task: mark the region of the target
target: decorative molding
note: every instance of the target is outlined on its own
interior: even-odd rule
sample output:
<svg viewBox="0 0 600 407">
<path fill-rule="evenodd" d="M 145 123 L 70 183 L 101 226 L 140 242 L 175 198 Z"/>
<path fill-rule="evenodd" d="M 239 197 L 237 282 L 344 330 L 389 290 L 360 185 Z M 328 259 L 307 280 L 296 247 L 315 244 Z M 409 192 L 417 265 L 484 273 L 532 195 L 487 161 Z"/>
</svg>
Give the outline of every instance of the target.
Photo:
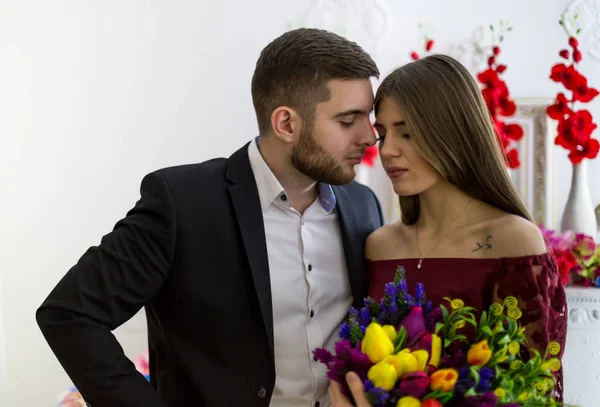
<svg viewBox="0 0 600 407">
<path fill-rule="evenodd" d="M 313 0 L 309 7 L 296 22 L 286 24 L 288 30 L 303 27 L 318 28 L 330 31 L 356 42 L 362 47 L 375 59 L 384 55 L 382 51 L 385 44 L 385 40 L 392 31 L 392 22 L 391 18 L 393 14 L 387 8 L 384 0 Z"/>
<path fill-rule="evenodd" d="M 579 38 L 583 51 L 597 61 L 600 61 L 600 0 L 574 0 L 566 7 L 565 12 L 573 16 L 578 14 L 577 24 L 582 30 Z"/>
<path fill-rule="evenodd" d="M 446 51 L 447 54 L 461 62 L 473 75 L 476 75 L 486 63 L 491 51 L 491 45 L 483 45 L 486 41 L 486 28 L 482 25 L 477 25 L 473 30 L 470 37 L 456 43 L 449 45 Z"/>
<path fill-rule="evenodd" d="M 535 222 L 550 228 L 555 228 L 557 224 L 555 211 L 556 193 L 556 174 L 554 163 L 555 158 L 554 137 L 554 125 L 551 119 L 546 115 L 546 107 L 552 103 L 552 98 L 516 98 L 517 110 L 515 115 L 506 120 L 510 123 L 519 123 L 523 128 L 525 137 L 516 145 L 521 161 L 521 167 L 510 171 L 512 179 L 531 212 Z"/>
<path fill-rule="evenodd" d="M 568 309 L 569 311 L 569 326 L 573 327 L 583 326 L 595 328 L 600 328 L 600 289 L 590 288 L 583 288 L 567 287 L 566 289 Z"/>
</svg>

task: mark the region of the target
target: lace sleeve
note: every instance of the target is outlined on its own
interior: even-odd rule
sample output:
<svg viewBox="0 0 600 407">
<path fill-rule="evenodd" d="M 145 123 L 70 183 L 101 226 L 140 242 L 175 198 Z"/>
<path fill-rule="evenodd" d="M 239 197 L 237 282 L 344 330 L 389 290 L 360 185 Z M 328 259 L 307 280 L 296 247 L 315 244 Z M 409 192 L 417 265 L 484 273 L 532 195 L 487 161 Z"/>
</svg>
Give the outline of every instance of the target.
<svg viewBox="0 0 600 407">
<path fill-rule="evenodd" d="M 560 344 L 561 350 L 557 357 L 561 360 L 564 351 L 567 329 L 567 311 L 565 291 L 560 278 L 554 257 L 550 253 L 545 255 L 503 259 L 494 291 L 496 299 L 503 299 L 510 295 L 517 298 L 523 314 L 520 321 L 525 328 L 530 348 L 534 348 L 543 355 L 549 342 L 555 341 Z M 562 368 L 557 373 L 556 397 L 562 401 L 563 390 Z"/>
</svg>

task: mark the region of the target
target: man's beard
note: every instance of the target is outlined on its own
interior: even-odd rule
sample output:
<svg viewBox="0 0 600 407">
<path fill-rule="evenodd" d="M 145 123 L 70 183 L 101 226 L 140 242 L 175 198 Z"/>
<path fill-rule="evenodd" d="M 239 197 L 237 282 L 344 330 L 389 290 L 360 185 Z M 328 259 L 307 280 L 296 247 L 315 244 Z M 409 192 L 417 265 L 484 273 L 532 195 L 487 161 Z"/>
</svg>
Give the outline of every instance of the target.
<svg viewBox="0 0 600 407">
<path fill-rule="evenodd" d="M 355 176 L 354 171 L 345 171 L 342 165 L 338 162 L 320 146 L 315 141 L 312 134 L 312 126 L 307 129 L 302 131 L 299 142 L 292 150 L 292 165 L 299 171 L 305 175 L 318 182 L 334 185 L 342 185 L 347 184 L 353 181 Z"/>
</svg>

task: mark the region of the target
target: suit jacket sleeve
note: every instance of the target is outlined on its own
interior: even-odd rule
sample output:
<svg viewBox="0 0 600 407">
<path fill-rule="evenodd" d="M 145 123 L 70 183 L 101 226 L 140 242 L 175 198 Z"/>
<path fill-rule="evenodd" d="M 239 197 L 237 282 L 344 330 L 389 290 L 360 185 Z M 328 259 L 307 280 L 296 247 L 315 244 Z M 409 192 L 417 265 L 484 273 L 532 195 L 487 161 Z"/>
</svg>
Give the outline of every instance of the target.
<svg viewBox="0 0 600 407">
<path fill-rule="evenodd" d="M 155 407 L 165 406 L 155 390 L 135 368 L 134 364 L 125 356 L 123 350 L 111 331 L 129 319 L 158 292 L 169 273 L 174 253 L 176 230 L 175 212 L 167 184 L 159 173 L 152 173 L 145 177 L 141 185 L 141 198 L 122 220 L 118 222 L 112 232 L 103 237 L 99 246 L 90 248 L 60 281 L 37 311 L 36 319 L 49 345 L 85 400 L 93 406 Z"/>
</svg>

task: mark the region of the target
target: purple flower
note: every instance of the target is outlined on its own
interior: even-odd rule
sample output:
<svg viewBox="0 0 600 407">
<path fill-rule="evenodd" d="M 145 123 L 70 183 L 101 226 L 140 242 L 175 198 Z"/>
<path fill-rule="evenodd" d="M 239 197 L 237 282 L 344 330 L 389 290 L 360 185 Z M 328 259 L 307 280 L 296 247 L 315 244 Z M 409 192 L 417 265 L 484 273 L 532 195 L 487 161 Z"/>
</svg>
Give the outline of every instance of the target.
<svg viewBox="0 0 600 407">
<path fill-rule="evenodd" d="M 361 343 L 357 343 L 356 347 L 353 349 L 349 340 L 341 340 L 335 344 L 335 356 L 328 366 L 327 376 L 329 379 L 340 383 L 342 387 L 347 386 L 345 378 L 346 373 L 350 371 L 354 371 L 361 377 L 366 377 L 366 374 L 371 365 L 371 363 L 367 355 L 364 354 L 360 351 Z"/>
<path fill-rule="evenodd" d="M 344 339 L 350 339 L 350 335 L 351 331 L 350 326 L 348 323 L 343 323 L 338 334 L 339 338 Z"/>
<path fill-rule="evenodd" d="M 415 295 L 415 301 L 417 305 L 423 306 L 426 302 L 425 292 L 424 287 L 422 283 L 418 283 L 416 284 Z"/>
<path fill-rule="evenodd" d="M 480 380 L 475 390 L 479 393 L 484 393 L 490 390 L 492 386 L 492 381 L 494 377 L 494 373 L 491 369 L 487 368 L 482 368 L 479 372 Z"/>
<path fill-rule="evenodd" d="M 399 389 L 403 395 L 409 395 L 414 397 L 420 399 L 427 393 L 429 386 L 430 380 L 427 374 L 423 372 L 412 372 L 404 375 L 399 385 Z"/>
<path fill-rule="evenodd" d="M 457 407 L 497 407 L 497 396 L 493 392 L 489 392 L 482 395 L 473 396 L 469 396 L 464 398 L 458 403 Z"/>
<path fill-rule="evenodd" d="M 402 325 L 406 329 L 407 333 L 407 343 L 413 341 L 419 334 L 425 330 L 425 321 L 423 315 L 423 309 L 419 306 L 413 306 L 410 310 L 406 316 L 401 322 L 398 327 L 399 329 Z"/>
<path fill-rule="evenodd" d="M 327 350 L 323 348 L 318 348 L 313 351 L 313 355 L 316 360 L 319 361 L 329 367 L 330 362 L 333 360 L 333 355 Z"/>
<path fill-rule="evenodd" d="M 372 317 L 370 314 L 369 310 L 367 308 L 363 308 L 360 310 L 359 323 L 362 327 L 367 327 L 372 321 Z"/>
<path fill-rule="evenodd" d="M 364 380 L 364 385 L 365 393 L 368 400 L 373 406 L 385 406 L 385 405 L 389 398 L 389 395 L 387 391 L 378 387 L 375 387 L 372 381 L 368 380 Z"/>
<path fill-rule="evenodd" d="M 441 308 L 437 307 L 436 308 L 427 312 L 425 319 L 426 330 L 431 333 L 434 333 L 436 324 L 443 321 L 443 317 L 442 313 Z M 431 307 L 431 302 L 427 302 L 426 308 L 427 306 Z"/>
</svg>

